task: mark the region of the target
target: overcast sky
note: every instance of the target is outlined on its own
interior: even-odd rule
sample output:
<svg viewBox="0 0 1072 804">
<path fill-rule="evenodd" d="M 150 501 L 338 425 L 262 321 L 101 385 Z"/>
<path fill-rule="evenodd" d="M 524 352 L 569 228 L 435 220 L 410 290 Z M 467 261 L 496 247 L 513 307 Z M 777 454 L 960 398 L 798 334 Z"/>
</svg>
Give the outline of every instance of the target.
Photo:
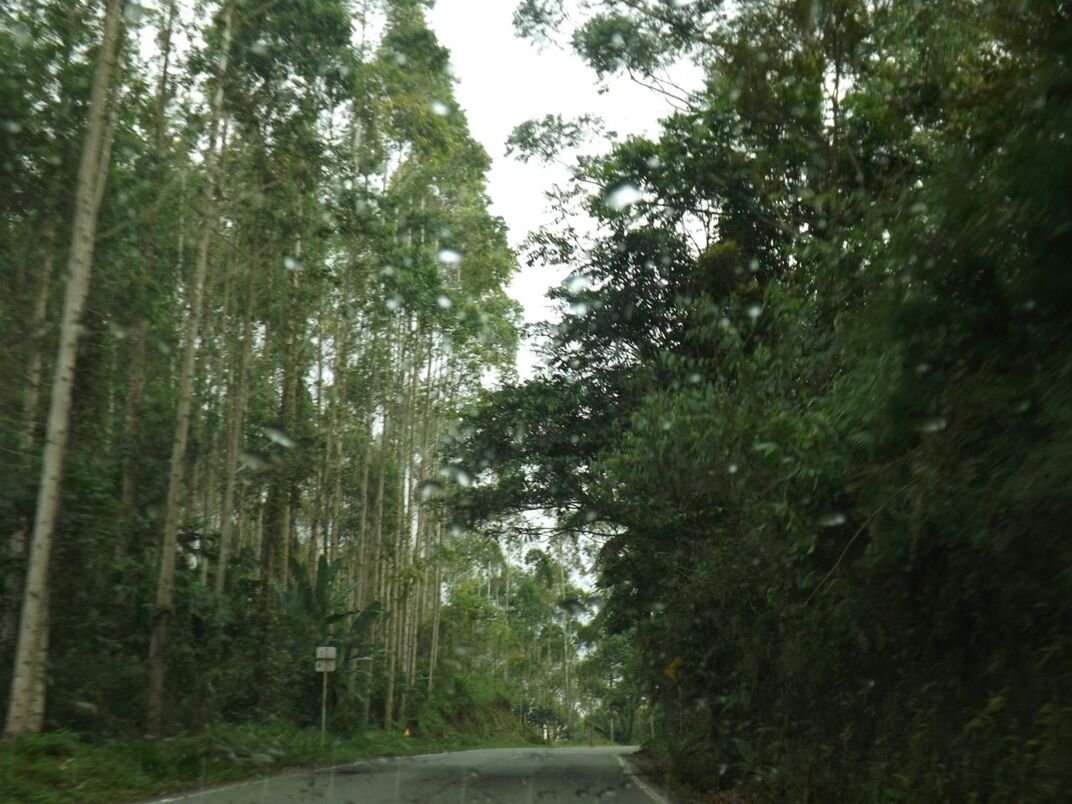
<svg viewBox="0 0 1072 804">
<path fill-rule="evenodd" d="M 564 169 L 534 164 L 522 164 L 504 156 L 504 144 L 513 127 L 528 119 L 554 113 L 573 118 L 586 113 L 601 116 L 610 128 L 621 135 L 656 132 L 658 119 L 671 111 L 663 98 L 626 80 L 610 81 L 610 92 L 599 95 L 597 77 L 577 56 L 551 47 L 541 51 L 527 41 L 515 38 L 511 22 L 516 0 L 437 0 L 428 22 L 442 44 L 449 49 L 456 79 L 455 96 L 467 115 L 472 136 L 483 145 L 494 160 L 488 183 L 493 213 L 504 217 L 510 231 L 510 241 L 516 248 L 529 232 L 547 219 L 544 191 L 566 176 Z M 523 305 L 527 323 L 547 319 L 551 313 L 545 295 L 550 285 L 557 285 L 564 277 L 564 272 L 524 268 L 511 284 L 510 293 Z M 519 370 L 524 377 L 530 373 L 533 357 L 527 348 L 519 356 Z"/>
</svg>

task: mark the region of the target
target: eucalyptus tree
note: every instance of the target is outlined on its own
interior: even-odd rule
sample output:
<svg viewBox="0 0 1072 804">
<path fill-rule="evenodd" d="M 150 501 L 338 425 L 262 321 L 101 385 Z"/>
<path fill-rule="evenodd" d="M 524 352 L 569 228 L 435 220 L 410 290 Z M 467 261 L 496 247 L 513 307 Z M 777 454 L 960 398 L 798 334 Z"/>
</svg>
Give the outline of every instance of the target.
<svg viewBox="0 0 1072 804">
<path fill-rule="evenodd" d="M 101 42 L 91 90 L 86 131 L 75 191 L 76 203 L 67 263 L 67 282 L 55 364 L 35 518 L 28 548 L 28 557 L 5 734 L 14 736 L 42 729 L 45 701 L 45 667 L 49 636 L 48 611 L 48 569 L 61 492 L 81 316 L 88 291 L 92 267 L 97 218 L 108 171 L 111 130 L 108 124 L 114 66 L 121 36 L 121 2 L 114 0 L 106 4 Z"/>
</svg>

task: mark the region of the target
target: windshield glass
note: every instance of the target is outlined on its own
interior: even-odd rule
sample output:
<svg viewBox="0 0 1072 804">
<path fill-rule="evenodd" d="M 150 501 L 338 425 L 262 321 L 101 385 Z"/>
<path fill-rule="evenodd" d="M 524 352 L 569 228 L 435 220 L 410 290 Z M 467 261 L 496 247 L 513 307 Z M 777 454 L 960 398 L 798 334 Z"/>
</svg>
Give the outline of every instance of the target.
<svg viewBox="0 0 1072 804">
<path fill-rule="evenodd" d="M 1072 61 L 1072 5 L 1058 0 L 17 0 L 0 8 L 0 706 L 0 799 L 15 801 L 576 801 L 1055 801 L 1072 782 L 1072 559 L 1066 534 L 1072 496 Z"/>
</svg>

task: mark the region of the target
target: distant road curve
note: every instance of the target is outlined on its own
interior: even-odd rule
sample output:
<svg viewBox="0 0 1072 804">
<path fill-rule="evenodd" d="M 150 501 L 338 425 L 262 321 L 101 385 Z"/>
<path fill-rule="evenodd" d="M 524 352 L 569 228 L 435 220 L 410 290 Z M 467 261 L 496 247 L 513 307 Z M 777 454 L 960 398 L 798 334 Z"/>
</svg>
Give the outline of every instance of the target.
<svg viewBox="0 0 1072 804">
<path fill-rule="evenodd" d="M 293 772 L 248 782 L 155 799 L 145 804 L 165 804 L 169 802 L 192 802 L 196 804 L 258 804 L 300 802 L 323 804 L 385 804 L 450 802 L 460 804 L 553 804 L 557 802 L 613 802 L 617 804 L 670 804 L 669 798 L 640 777 L 627 757 L 636 747 L 554 748 L 481 749 L 404 758 L 361 761 L 351 765 L 324 769 Z"/>
</svg>

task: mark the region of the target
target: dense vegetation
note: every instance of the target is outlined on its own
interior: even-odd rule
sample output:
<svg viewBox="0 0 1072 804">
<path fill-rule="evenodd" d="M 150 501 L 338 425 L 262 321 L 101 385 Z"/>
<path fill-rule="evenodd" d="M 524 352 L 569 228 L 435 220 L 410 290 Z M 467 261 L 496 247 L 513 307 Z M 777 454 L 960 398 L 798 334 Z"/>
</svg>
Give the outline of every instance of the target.
<svg viewBox="0 0 1072 804">
<path fill-rule="evenodd" d="M 67 736 L 3 745 L 2 767 L 30 772 L 39 756 L 86 768 L 108 752 L 74 750 L 77 740 L 115 739 L 114 768 L 157 751 L 136 747 L 139 739 L 258 725 L 288 734 L 320 724 L 321 676 L 314 672 L 314 648 L 333 644 L 340 657 L 328 688 L 328 731 L 351 742 L 330 743 L 322 760 L 383 741 L 368 735 L 385 728 L 395 740 L 411 722 L 425 739 L 545 739 L 565 729 L 578 659 L 577 612 L 558 603 L 576 598 L 573 558 L 549 546 L 489 542 L 453 524 L 442 501 L 471 478 L 440 459 L 438 444 L 488 371 L 512 372 L 519 308 L 503 290 L 516 265 L 502 221 L 488 214 L 484 178 L 489 162 L 454 99 L 448 54 L 425 25 L 423 2 L 227 0 L 198 9 L 167 0 L 151 8 L 118 0 L 24 0 L 0 14 L 0 305 L 0 450 L 0 671 L 7 736 L 63 729 Z M 180 763 L 131 782 L 130 793 L 183 780 Z M 210 767 L 228 763 L 216 739 L 182 739 Z M 314 760 L 302 737 L 290 739 L 282 763 Z M 235 767 L 210 779 L 251 771 L 231 755 Z M 206 777 L 193 759 L 187 781 Z M 14 786 L 0 796 L 31 795 Z"/>
<path fill-rule="evenodd" d="M 535 378 L 517 379 L 518 307 L 503 289 L 517 263 L 486 197 L 487 154 L 472 139 L 453 95 L 448 55 L 425 24 L 423 0 L 223 0 L 200 7 L 164 0 L 152 9 L 125 0 L 21 0 L 0 15 L 0 451 L 0 683 L 8 690 L 0 762 L 11 797 L 52 785 L 78 796 L 57 767 L 105 765 L 132 778 L 98 797 L 248 773 L 249 765 L 326 761 L 399 746 L 407 724 L 434 739 L 606 739 L 644 743 L 684 786 L 769 801 L 1057 801 L 1072 783 L 1072 285 L 1072 7 L 1064 0 L 523 0 L 514 18 L 521 35 L 574 48 L 601 78 L 624 74 L 664 95 L 673 108 L 654 137 L 616 140 L 592 118 L 539 117 L 518 127 L 507 146 L 519 159 L 571 161 L 571 180 L 549 191 L 557 222 L 529 235 L 525 261 L 571 272 L 553 293 L 564 315 L 538 328 L 547 358 Z M 340 651 L 329 691 L 327 748 L 317 748 L 321 689 L 312 650 L 327 643 Z M 595 591 L 574 574 L 589 545 L 597 547 Z M 674 82 L 691 61 L 698 87 Z"/>
<path fill-rule="evenodd" d="M 529 0 L 515 17 L 523 33 L 569 43 L 601 74 L 625 73 L 662 91 L 678 106 L 653 139 L 630 138 L 595 156 L 584 151 L 583 122 L 546 118 L 518 128 L 511 144 L 527 159 L 577 151 L 573 183 L 552 193 L 566 223 L 533 234 L 528 255 L 532 263 L 570 266 L 573 273 L 556 293 L 566 307 L 562 322 L 548 327 L 547 367 L 533 380 L 486 392 L 454 448 L 457 459 L 480 478 L 458 507 L 476 523 L 531 509 L 553 511 L 563 532 L 601 534 L 600 585 L 606 600 L 596 622 L 608 634 L 633 634 L 638 682 L 657 710 L 653 747 L 668 758 L 677 776 L 700 789 L 733 787 L 775 801 L 1057 801 L 1072 781 L 1072 549 L 1067 537 L 1072 495 L 1072 224 L 1072 6 L 1052 0 L 791 0 L 763 2 L 604 0 L 581 14 L 566 4 Z M 704 68 L 704 85 L 689 92 L 671 83 L 663 68 L 684 57 Z M 599 224 L 589 233 L 574 215 L 586 210 Z"/>
</svg>

